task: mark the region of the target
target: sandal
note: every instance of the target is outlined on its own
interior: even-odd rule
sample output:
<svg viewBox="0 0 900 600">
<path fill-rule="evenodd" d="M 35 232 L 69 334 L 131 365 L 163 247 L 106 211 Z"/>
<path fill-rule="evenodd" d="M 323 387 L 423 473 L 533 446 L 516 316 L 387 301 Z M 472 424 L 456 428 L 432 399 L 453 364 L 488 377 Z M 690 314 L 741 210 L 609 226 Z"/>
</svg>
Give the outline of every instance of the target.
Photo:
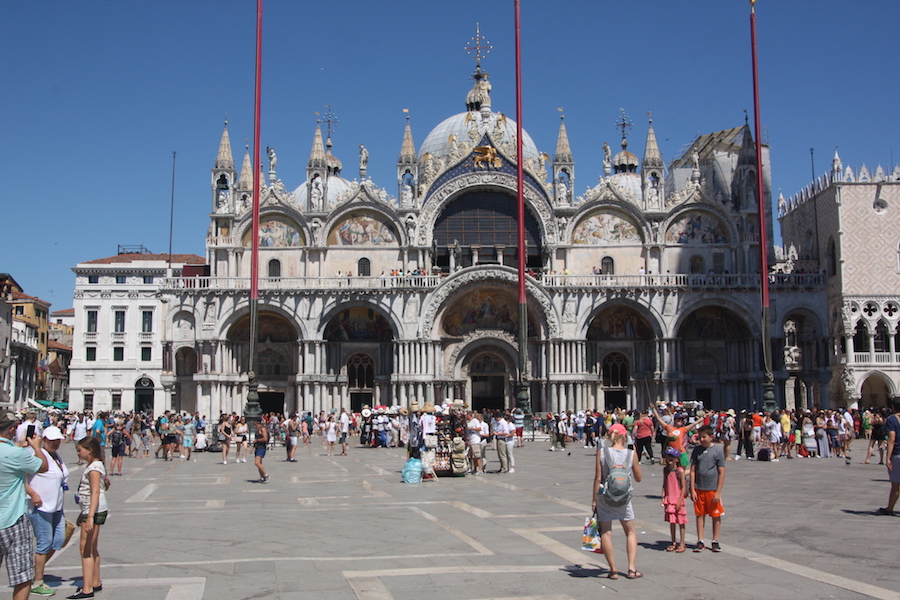
<svg viewBox="0 0 900 600">
<path fill-rule="evenodd" d="M 626 576 L 627 579 L 635 579 L 643 577 L 643 575 L 641 572 L 634 570 L 629 570 Z"/>
<path fill-rule="evenodd" d="M 620 577 L 618 571 L 609 571 L 607 575 L 607 578 L 611 580 L 616 580 Z"/>
<path fill-rule="evenodd" d="M 884 515 L 893 516 L 895 511 L 889 510 L 886 508 L 878 508 L 876 512 L 877 515 Z"/>
<path fill-rule="evenodd" d="M 666 548 L 666 552 L 671 552 L 675 551 L 677 547 L 676 544 L 671 544 Z"/>
<path fill-rule="evenodd" d="M 686 549 L 685 545 L 679 545 L 675 551 L 677 553 L 683 553 L 687 550 Z"/>
</svg>

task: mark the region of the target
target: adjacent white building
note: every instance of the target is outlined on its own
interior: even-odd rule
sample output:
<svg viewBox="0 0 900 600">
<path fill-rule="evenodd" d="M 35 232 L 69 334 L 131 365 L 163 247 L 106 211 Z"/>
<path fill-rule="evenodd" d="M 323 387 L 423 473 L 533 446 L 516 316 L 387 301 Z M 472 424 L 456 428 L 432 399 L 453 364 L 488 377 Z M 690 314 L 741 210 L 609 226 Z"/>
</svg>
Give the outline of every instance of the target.
<svg viewBox="0 0 900 600">
<path fill-rule="evenodd" d="M 787 260 L 791 269 L 824 274 L 827 278 L 827 311 L 816 315 L 799 315 L 786 321 L 780 335 L 785 341 L 784 373 L 798 380 L 796 387 L 802 391 L 810 381 L 799 373 L 819 352 L 827 355 L 830 374 L 830 395 L 839 405 L 885 406 L 889 398 L 900 396 L 900 166 L 886 172 L 880 165 L 872 172 L 865 164 L 857 169 L 844 165 L 836 150 L 830 171 L 789 199 L 779 198 L 778 209 Z M 822 328 L 828 333 L 829 346 L 818 349 L 809 343 L 812 332 Z"/>
<path fill-rule="evenodd" d="M 157 296 L 160 281 L 167 276 L 180 275 L 185 264 L 203 264 L 203 258 L 195 255 L 170 255 L 150 253 L 142 248 L 120 248 L 120 254 L 80 263 L 73 269 L 75 276 L 73 354 L 69 370 L 69 408 L 73 410 L 141 410 L 156 413 L 168 408 L 166 395 L 161 384 L 161 377 L 164 367 L 161 339 L 166 306 Z"/>
</svg>

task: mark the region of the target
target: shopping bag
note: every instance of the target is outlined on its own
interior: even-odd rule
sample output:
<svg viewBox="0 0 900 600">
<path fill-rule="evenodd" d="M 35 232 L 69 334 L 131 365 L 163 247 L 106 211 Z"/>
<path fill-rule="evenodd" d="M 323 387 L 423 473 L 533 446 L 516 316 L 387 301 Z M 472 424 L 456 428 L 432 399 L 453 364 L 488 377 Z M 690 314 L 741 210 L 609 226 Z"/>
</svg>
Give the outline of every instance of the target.
<svg viewBox="0 0 900 600">
<path fill-rule="evenodd" d="M 589 552 L 602 553 L 601 544 L 601 539 L 598 524 L 596 517 L 592 516 L 585 519 L 582 542 L 582 549 Z"/>
</svg>

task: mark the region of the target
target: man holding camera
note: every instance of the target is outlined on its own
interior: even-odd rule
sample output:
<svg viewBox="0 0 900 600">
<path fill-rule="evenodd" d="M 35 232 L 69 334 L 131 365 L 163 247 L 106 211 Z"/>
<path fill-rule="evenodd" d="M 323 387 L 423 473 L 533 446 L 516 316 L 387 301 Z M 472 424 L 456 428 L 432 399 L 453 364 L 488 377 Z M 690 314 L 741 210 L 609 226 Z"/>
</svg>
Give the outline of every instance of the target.
<svg viewBox="0 0 900 600">
<path fill-rule="evenodd" d="M 14 586 L 13 600 L 25 600 L 29 595 L 34 574 L 35 540 L 32 525 L 26 515 L 27 504 L 25 486 L 26 476 L 48 470 L 47 457 L 41 449 L 41 437 L 35 433 L 26 439 L 22 438 L 21 445 L 31 445 L 33 454 L 24 448 L 16 446 L 13 441 L 17 432 L 17 421 L 11 413 L 0 414 L 0 561 L 6 560 L 10 586 Z"/>
</svg>

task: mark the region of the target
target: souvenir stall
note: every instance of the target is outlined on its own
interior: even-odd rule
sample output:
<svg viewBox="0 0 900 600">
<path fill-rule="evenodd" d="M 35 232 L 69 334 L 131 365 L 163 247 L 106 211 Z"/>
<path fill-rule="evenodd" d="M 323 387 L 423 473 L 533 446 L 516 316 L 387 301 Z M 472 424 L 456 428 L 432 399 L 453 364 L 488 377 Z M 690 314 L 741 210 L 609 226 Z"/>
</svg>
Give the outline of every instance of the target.
<svg viewBox="0 0 900 600">
<path fill-rule="evenodd" d="M 457 399 L 452 404 L 448 403 L 439 408 L 436 414 L 437 421 L 435 439 L 426 441 L 426 447 L 434 443 L 432 467 L 436 475 L 441 477 L 452 476 L 465 476 L 469 469 L 466 436 L 466 421 L 465 406 L 461 400 Z"/>
</svg>

